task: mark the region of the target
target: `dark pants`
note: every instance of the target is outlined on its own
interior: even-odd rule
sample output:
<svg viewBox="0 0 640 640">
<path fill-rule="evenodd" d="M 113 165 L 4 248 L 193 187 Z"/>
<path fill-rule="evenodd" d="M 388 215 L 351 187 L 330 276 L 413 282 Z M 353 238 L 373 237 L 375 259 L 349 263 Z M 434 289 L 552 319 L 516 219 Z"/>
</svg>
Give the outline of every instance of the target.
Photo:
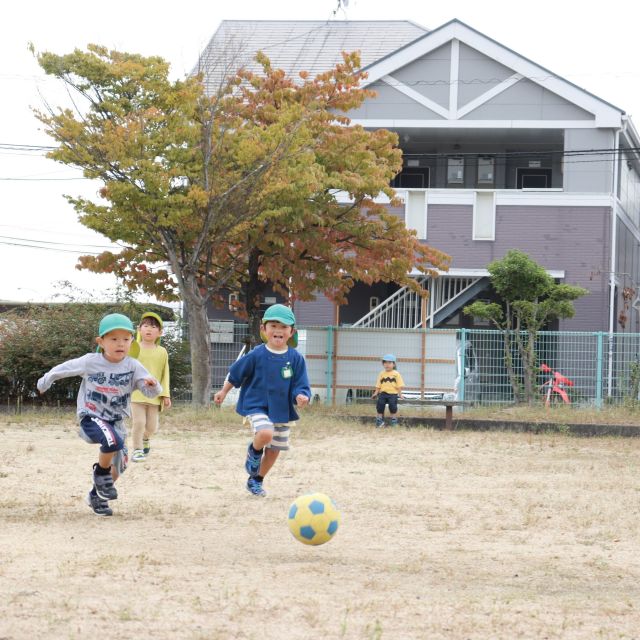
<svg viewBox="0 0 640 640">
<path fill-rule="evenodd" d="M 385 407 L 388 403 L 390 415 L 393 415 L 397 413 L 398 407 L 398 394 L 390 394 L 385 392 L 381 392 L 377 397 L 376 408 L 378 414 L 384 414 Z"/>
</svg>

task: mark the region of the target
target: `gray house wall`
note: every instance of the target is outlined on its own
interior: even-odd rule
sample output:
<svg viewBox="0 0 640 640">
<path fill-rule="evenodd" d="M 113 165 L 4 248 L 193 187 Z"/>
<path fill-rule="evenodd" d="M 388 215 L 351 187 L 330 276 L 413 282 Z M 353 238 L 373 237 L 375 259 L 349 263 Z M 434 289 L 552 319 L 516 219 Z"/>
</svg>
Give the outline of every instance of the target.
<svg viewBox="0 0 640 640">
<path fill-rule="evenodd" d="M 463 106 L 484 93 L 495 85 L 513 75 L 514 71 L 460 41 L 459 48 L 459 71 L 458 104 Z M 478 83 L 479 79 L 484 81 Z"/>
<path fill-rule="evenodd" d="M 348 112 L 348 117 L 354 119 L 364 118 L 375 119 L 381 118 L 408 119 L 443 120 L 442 116 L 413 100 L 392 86 L 382 82 L 372 84 L 368 88 L 376 92 L 376 97 L 365 100 L 360 108 L 353 109 Z"/>
<path fill-rule="evenodd" d="M 311 326 L 333 326 L 335 323 L 335 304 L 322 293 L 318 293 L 316 299 L 312 301 L 295 301 L 293 307 L 296 318 L 297 325 L 300 327 Z"/>
<path fill-rule="evenodd" d="M 463 118 L 469 120 L 489 119 L 495 120 L 594 120 L 594 115 L 580 108 L 532 81 L 523 79 L 472 111 Z"/>
<path fill-rule="evenodd" d="M 613 169 L 615 155 L 610 154 L 566 155 L 564 165 L 564 190 L 568 192 L 582 192 L 613 193 Z M 570 153 L 577 150 L 583 151 L 588 150 L 612 149 L 615 144 L 614 130 L 600 129 L 566 129 L 564 153 Z"/>
<path fill-rule="evenodd" d="M 449 104 L 449 93 L 451 50 L 450 42 L 403 67 L 393 72 L 393 78 L 402 83 L 441 106 L 447 109 Z"/>
<path fill-rule="evenodd" d="M 639 291 L 640 287 L 640 247 L 637 237 L 622 219 L 618 219 L 618 223 L 616 235 L 617 259 L 616 274 L 619 282 L 616 306 L 619 313 L 623 308 L 628 320 L 623 327 L 616 316 L 614 331 L 623 332 L 640 332 L 640 313 L 631 306 L 632 300 L 625 302 L 628 308 L 624 309 L 625 301 L 622 296 L 622 290 L 626 287 Z"/>
<path fill-rule="evenodd" d="M 561 269 L 565 271 L 564 282 L 585 287 L 592 293 L 576 301 L 576 317 L 560 322 L 560 330 L 601 330 L 608 326 L 608 285 L 606 276 L 593 274 L 608 271 L 611 213 L 607 207 L 551 207 L 529 206 L 498 206 L 496 212 L 496 241 L 472 241 L 473 207 L 460 205 L 430 205 L 428 209 L 427 244 L 445 251 L 452 257 L 451 266 L 455 268 L 485 268 L 491 261 L 502 258 L 509 249 L 517 248 L 525 252 L 547 269 Z"/>
</svg>

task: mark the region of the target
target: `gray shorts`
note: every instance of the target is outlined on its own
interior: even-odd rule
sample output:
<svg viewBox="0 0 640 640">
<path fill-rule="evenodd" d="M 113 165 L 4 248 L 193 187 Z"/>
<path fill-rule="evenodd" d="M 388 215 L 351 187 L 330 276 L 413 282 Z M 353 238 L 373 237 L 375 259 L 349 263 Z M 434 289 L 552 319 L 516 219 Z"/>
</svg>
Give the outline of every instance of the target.
<svg viewBox="0 0 640 640">
<path fill-rule="evenodd" d="M 252 427 L 254 433 L 264 430 L 268 430 L 273 431 L 273 438 L 271 442 L 267 447 L 284 451 L 289 450 L 289 441 L 290 427 L 295 426 L 295 422 L 281 423 L 273 423 L 266 414 L 253 414 L 245 417 L 247 417 Z"/>
</svg>

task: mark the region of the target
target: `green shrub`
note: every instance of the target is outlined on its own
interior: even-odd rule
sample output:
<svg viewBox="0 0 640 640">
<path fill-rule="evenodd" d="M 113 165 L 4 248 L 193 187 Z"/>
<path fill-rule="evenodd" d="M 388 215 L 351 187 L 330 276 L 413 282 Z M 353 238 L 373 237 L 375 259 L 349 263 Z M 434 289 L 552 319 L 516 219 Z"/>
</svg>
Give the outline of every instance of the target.
<svg viewBox="0 0 640 640">
<path fill-rule="evenodd" d="M 96 349 L 95 338 L 100 319 L 106 314 L 115 312 L 127 314 L 135 322 L 150 306 L 137 303 L 115 304 L 90 304 L 72 303 L 29 306 L 0 315 L 0 396 L 3 402 L 14 403 L 73 404 L 80 384 L 80 378 L 60 380 L 48 390 L 45 396 L 39 397 L 36 387 L 37 380 L 52 367 L 64 361 L 79 357 Z M 188 350 L 176 332 L 167 331 L 162 342 L 169 354 L 172 388 L 182 390 L 188 382 L 189 357 Z"/>
</svg>

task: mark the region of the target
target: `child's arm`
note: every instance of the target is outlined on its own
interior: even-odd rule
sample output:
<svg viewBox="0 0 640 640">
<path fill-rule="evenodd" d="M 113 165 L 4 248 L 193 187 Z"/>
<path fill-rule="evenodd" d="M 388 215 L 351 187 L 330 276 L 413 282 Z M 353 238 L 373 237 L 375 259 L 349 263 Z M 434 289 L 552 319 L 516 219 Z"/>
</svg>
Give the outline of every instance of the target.
<svg viewBox="0 0 640 640">
<path fill-rule="evenodd" d="M 306 368 L 306 362 L 303 356 L 299 355 L 299 362 L 295 363 L 294 368 L 293 391 L 295 402 L 298 407 L 303 407 L 310 403 L 311 395 L 311 391 Z"/>
<path fill-rule="evenodd" d="M 81 376 L 85 373 L 86 367 L 85 362 L 87 356 L 82 357 L 70 360 L 62 363 L 54 367 L 37 381 L 37 389 L 40 394 L 44 394 L 56 380 L 70 377 Z"/>
<path fill-rule="evenodd" d="M 379 393 L 381 388 L 380 377 L 381 379 L 381 374 L 379 374 L 376 381 L 374 391 L 372 394 L 371 398 L 375 398 Z"/>
<path fill-rule="evenodd" d="M 223 387 L 214 395 L 214 403 L 217 405 L 221 405 L 229 391 L 235 386 L 227 380 L 223 383 Z"/>
<path fill-rule="evenodd" d="M 399 398 L 402 399 L 402 391 L 405 384 L 403 379 L 400 373 L 398 372 L 397 371 L 397 376 L 396 383 L 397 393 Z"/>
<path fill-rule="evenodd" d="M 168 356 L 166 349 L 165 350 L 165 362 L 160 382 L 162 386 L 163 390 L 161 400 L 163 407 L 167 409 L 171 407 L 170 390 L 170 374 Z"/>
<path fill-rule="evenodd" d="M 147 370 L 139 361 L 134 360 L 135 364 L 134 379 L 133 385 L 135 389 L 139 390 L 145 397 L 154 398 L 161 394 L 163 390 L 162 386 Z"/>
<path fill-rule="evenodd" d="M 135 384 L 136 389 L 140 391 L 144 395 L 149 398 L 154 398 L 161 394 L 163 389 L 159 382 L 152 376 L 149 376 L 144 378 L 138 379 Z"/>
</svg>

